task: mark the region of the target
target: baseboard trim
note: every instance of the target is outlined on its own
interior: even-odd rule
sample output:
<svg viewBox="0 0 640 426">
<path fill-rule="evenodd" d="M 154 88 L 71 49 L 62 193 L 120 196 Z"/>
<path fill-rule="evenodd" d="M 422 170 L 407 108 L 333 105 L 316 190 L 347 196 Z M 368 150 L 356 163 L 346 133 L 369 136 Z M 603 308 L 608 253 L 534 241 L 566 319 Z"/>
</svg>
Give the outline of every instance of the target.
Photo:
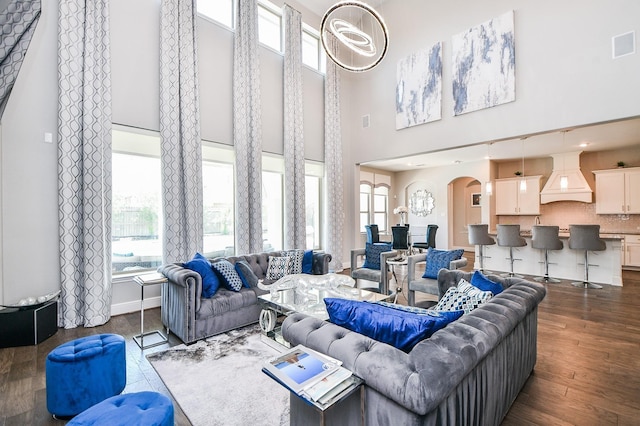
<svg viewBox="0 0 640 426">
<path fill-rule="evenodd" d="M 132 301 L 121 303 L 111 305 L 111 314 L 112 316 L 124 314 L 134 312 L 139 312 L 141 307 L 140 301 L 138 300 L 136 301 Z M 144 304 L 145 309 L 160 307 L 161 305 L 161 299 L 160 295 L 159 296 L 146 298 L 145 297 Z"/>
</svg>

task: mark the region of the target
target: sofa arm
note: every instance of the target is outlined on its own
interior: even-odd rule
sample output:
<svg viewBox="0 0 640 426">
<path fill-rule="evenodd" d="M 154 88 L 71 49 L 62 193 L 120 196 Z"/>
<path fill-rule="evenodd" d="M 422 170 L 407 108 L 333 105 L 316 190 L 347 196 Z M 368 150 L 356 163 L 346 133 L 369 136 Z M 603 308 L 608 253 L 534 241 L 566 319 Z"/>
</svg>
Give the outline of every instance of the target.
<svg viewBox="0 0 640 426">
<path fill-rule="evenodd" d="M 466 258 L 462 256 L 462 258 L 455 260 L 451 261 L 449 267 L 450 270 L 454 270 L 459 269 L 466 267 L 468 262 Z"/>
<path fill-rule="evenodd" d="M 317 275 L 323 275 L 329 273 L 329 264 L 332 259 L 332 255 L 327 253 L 321 252 L 313 252 L 312 270 L 312 274 Z"/>
<path fill-rule="evenodd" d="M 353 271 L 359 267 L 358 264 L 358 258 L 360 257 L 364 257 L 365 253 L 365 248 L 360 248 L 362 249 L 352 249 L 351 251 L 350 262 L 350 270 L 352 274 L 354 272 Z"/>
<path fill-rule="evenodd" d="M 395 258 L 399 255 L 397 250 L 391 250 L 393 251 L 383 252 L 380 255 L 380 267 L 381 273 L 380 290 L 381 294 L 389 294 L 389 268 L 387 264 L 387 260 Z"/>
<path fill-rule="evenodd" d="M 406 407 L 406 398 L 411 399 L 405 387 L 407 378 L 416 372 L 411 369 L 408 355 L 398 349 L 342 327 L 301 313 L 296 313 L 287 317 L 282 325 L 283 338 L 294 346 L 300 344 L 342 361 L 344 367 L 365 381 L 366 385 L 374 389 L 383 395 Z"/>
<path fill-rule="evenodd" d="M 168 282 L 162 285 L 161 304 L 161 314 L 163 324 L 183 341 L 188 343 L 194 340 L 193 334 L 195 327 L 195 314 L 200 308 L 202 289 L 202 278 L 199 274 L 176 263 L 163 265 L 157 270 L 168 278 Z"/>
<path fill-rule="evenodd" d="M 416 265 L 421 262 L 425 262 L 427 253 L 422 253 L 420 254 L 412 255 L 408 257 L 407 270 L 408 277 L 407 281 L 409 282 L 415 279 Z"/>
</svg>

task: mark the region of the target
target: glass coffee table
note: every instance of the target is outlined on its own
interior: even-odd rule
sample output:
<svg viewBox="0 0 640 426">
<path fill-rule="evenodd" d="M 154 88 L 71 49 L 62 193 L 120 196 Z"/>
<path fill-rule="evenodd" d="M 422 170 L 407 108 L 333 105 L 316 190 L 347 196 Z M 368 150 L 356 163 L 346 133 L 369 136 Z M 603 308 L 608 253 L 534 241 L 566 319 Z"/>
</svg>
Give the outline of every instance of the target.
<svg viewBox="0 0 640 426">
<path fill-rule="evenodd" d="M 323 298 L 339 298 L 363 301 L 386 301 L 391 299 L 394 295 L 386 295 L 354 287 L 355 282 L 350 276 L 339 274 L 313 275 L 301 274 L 287 275 L 270 286 L 264 286 L 269 288 L 270 293 L 258 296 L 258 302 L 262 309 L 260 316 L 259 323 L 263 333 L 263 341 L 271 345 L 275 342 L 279 345 L 274 348 L 281 350 L 291 345 L 282 338 L 280 317 L 289 315 L 296 312 L 300 312 L 327 321 L 329 318 Z"/>
</svg>

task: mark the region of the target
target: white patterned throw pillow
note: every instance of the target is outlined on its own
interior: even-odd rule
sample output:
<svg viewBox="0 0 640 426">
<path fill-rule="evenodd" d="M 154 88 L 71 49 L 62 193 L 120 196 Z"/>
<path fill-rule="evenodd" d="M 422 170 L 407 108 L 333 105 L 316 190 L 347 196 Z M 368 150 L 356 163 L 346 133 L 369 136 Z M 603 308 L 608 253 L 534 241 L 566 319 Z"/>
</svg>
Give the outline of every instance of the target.
<svg viewBox="0 0 640 426">
<path fill-rule="evenodd" d="M 269 258 L 268 270 L 267 268 L 266 279 L 269 280 L 277 280 L 291 273 L 292 258 L 288 256 L 277 257 L 273 256 Z"/>
<path fill-rule="evenodd" d="M 289 272 L 292 274 L 302 274 L 302 266 L 304 254 L 304 250 L 298 249 L 294 249 L 286 251 L 286 255 L 292 259 L 291 271 Z"/>
<path fill-rule="evenodd" d="M 493 297 L 491 291 L 482 291 L 473 286 L 465 280 L 461 279 L 457 287 L 450 287 L 434 308 L 435 310 L 448 311 L 463 310 L 465 314 L 470 312 Z"/>
</svg>

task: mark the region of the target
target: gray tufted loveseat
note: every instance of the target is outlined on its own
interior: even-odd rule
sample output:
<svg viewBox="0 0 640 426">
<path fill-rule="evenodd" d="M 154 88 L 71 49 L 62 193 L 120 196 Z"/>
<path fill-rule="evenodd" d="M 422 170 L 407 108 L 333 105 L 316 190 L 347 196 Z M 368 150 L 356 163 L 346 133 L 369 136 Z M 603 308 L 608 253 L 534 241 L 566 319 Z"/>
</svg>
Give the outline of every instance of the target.
<svg viewBox="0 0 640 426">
<path fill-rule="evenodd" d="M 169 279 L 162 287 L 161 304 L 161 314 L 163 325 L 187 344 L 198 340 L 257 322 L 261 310 L 257 303 L 257 297 L 266 292 L 256 287 L 242 288 L 238 293 L 221 287 L 212 298 L 202 298 L 202 278 L 197 272 L 184 268 L 182 263 L 162 265 L 158 270 Z M 284 252 L 267 252 L 254 254 L 226 257 L 232 264 L 240 260 L 246 261 L 260 280 L 265 278 L 270 256 L 282 256 Z M 314 251 L 312 269 L 314 275 L 327 274 L 332 255 Z M 270 283 L 265 279 L 265 285 Z"/>
<path fill-rule="evenodd" d="M 343 365 L 365 381 L 364 424 L 379 425 L 499 425 L 532 371 L 536 362 L 537 326 L 537 307 L 547 292 L 543 285 L 521 279 L 490 276 L 492 280 L 501 282 L 506 289 L 478 308 L 419 343 L 408 353 L 336 325 L 297 313 L 290 316 L 284 321 L 282 329 L 284 338 L 294 345 L 302 344 L 343 361 Z M 463 277 L 470 281 L 471 273 L 441 269 L 438 275 L 438 283 L 441 295 Z M 353 404 L 353 410 L 359 410 L 359 404 Z"/>
</svg>

